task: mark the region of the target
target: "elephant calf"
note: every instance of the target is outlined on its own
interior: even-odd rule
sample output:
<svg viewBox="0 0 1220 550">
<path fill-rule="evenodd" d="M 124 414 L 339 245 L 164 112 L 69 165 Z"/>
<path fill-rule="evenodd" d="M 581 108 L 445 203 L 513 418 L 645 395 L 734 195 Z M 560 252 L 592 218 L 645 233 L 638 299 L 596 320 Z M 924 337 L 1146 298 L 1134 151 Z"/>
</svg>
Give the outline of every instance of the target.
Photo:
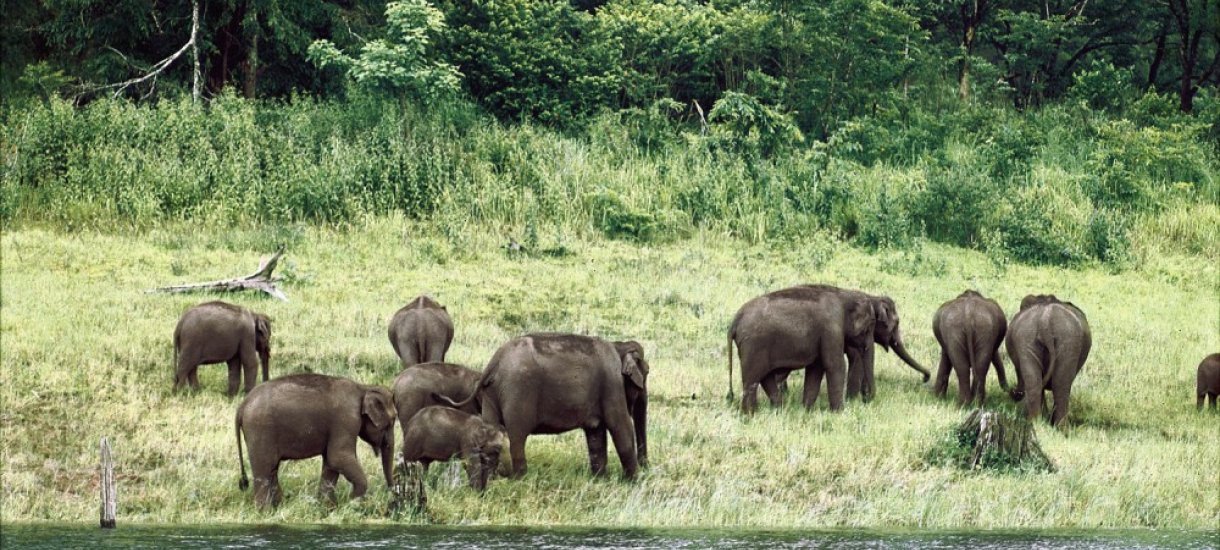
<svg viewBox="0 0 1220 550">
<path fill-rule="evenodd" d="M 1199 365 L 1197 373 L 1197 409 L 1202 410 L 1206 396 L 1209 400 L 1211 409 L 1215 410 L 1217 406 L 1217 397 L 1220 393 L 1220 353 L 1209 354 Z"/>
<path fill-rule="evenodd" d="M 242 455 L 242 438 L 243 432 L 249 451 L 250 465 L 254 478 L 256 502 L 260 508 L 279 505 L 280 497 L 278 470 L 281 461 L 323 456 L 319 491 L 326 500 L 334 502 L 334 488 L 340 473 L 353 485 L 352 498 L 363 496 L 367 489 L 367 480 L 356 456 L 356 438 L 365 440 L 380 457 L 387 484 L 392 486 L 393 431 L 395 415 L 392 394 L 384 387 L 359 384 L 348 379 L 315 374 L 296 374 L 278 378 L 258 386 L 242 401 L 236 413 L 235 428 L 241 475 L 238 488 L 245 490 L 249 484 Z"/>
<path fill-rule="evenodd" d="M 197 373 L 198 365 L 225 362 L 228 366 L 229 376 L 227 393 L 231 397 L 237 393 L 240 377 L 244 370 L 245 391 L 249 392 L 258 382 L 257 375 L 258 363 L 262 364 L 263 382 L 268 381 L 271 329 L 269 317 L 219 300 L 196 305 L 184 312 L 176 326 L 173 337 L 176 362 L 175 391 L 188 383 L 196 390 L 200 388 Z"/>
<path fill-rule="evenodd" d="M 933 390 L 939 398 L 946 394 L 950 367 L 956 373 L 958 381 L 958 405 L 965 406 L 977 399 L 978 406 L 984 406 L 986 390 L 986 378 L 990 364 L 994 364 L 999 382 L 1004 390 L 1009 389 L 999 352 L 1007 327 L 1006 318 L 998 303 L 972 290 L 967 290 L 956 298 L 943 304 L 935 314 L 933 322 L 933 333 L 941 348 L 940 362 Z"/>
<path fill-rule="evenodd" d="M 420 295 L 396 312 L 390 321 L 388 335 L 390 341 L 403 366 L 408 367 L 419 363 L 443 361 L 454 335 L 454 327 L 446 308 L 426 295 Z"/>
<path fill-rule="evenodd" d="M 431 462 L 447 460 L 455 456 L 461 456 L 465 461 L 471 487 L 483 491 L 500 461 L 502 451 L 507 442 L 506 434 L 497 426 L 486 422 L 479 417 L 459 410 L 443 406 L 429 406 L 422 409 L 409 420 L 403 428 L 404 434 L 403 456 L 404 462 L 420 461 L 426 471 Z"/>
</svg>

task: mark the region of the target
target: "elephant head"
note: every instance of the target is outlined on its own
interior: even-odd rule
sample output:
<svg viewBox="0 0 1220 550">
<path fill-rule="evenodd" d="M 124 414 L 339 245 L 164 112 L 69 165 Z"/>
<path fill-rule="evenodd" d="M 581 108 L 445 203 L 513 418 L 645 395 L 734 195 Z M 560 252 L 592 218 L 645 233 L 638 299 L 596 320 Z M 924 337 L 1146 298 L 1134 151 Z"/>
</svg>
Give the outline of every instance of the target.
<svg viewBox="0 0 1220 550">
<path fill-rule="evenodd" d="M 361 403 L 361 411 L 362 421 L 360 437 L 372 447 L 374 454 L 380 456 L 384 475 L 388 485 L 393 486 L 393 467 L 394 439 L 393 430 L 396 413 L 392 395 L 387 389 L 376 386 L 362 386 L 364 391 Z"/>
<path fill-rule="evenodd" d="M 468 441 L 466 455 L 466 469 L 471 487 L 480 491 L 484 491 L 489 480 L 499 465 L 503 451 L 508 442 L 506 432 L 500 427 L 482 422 L 476 418 L 480 425 L 471 433 L 467 434 Z"/>
<path fill-rule="evenodd" d="M 644 356 L 644 351 L 641 345 L 635 341 L 622 341 L 613 343 L 622 363 L 622 373 L 628 410 L 632 417 L 636 434 L 637 454 L 640 465 L 647 466 L 647 459 L 646 431 L 647 425 L 647 392 L 646 381 L 649 370 L 649 365 Z"/>
<path fill-rule="evenodd" d="M 906 364 L 923 375 L 923 381 L 927 382 L 930 377 L 930 372 L 922 366 L 909 355 L 902 340 L 899 329 L 899 319 L 894 301 L 889 296 L 878 296 L 872 298 L 872 309 L 875 320 L 874 331 L 874 341 L 887 351 L 893 350 Z"/>
<path fill-rule="evenodd" d="M 263 381 L 266 382 L 269 378 L 269 363 L 271 332 L 271 319 L 265 315 L 260 313 L 254 313 L 256 334 L 255 337 L 255 348 L 262 365 Z"/>
</svg>

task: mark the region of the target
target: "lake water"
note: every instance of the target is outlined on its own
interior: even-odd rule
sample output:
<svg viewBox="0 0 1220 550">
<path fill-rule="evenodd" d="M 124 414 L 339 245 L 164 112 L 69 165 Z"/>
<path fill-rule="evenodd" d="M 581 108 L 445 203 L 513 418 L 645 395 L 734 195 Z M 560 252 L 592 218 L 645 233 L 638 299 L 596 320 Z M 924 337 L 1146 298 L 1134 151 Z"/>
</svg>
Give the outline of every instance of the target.
<svg viewBox="0 0 1220 550">
<path fill-rule="evenodd" d="M 121 525 L 115 530 L 101 530 L 94 526 L 40 524 L 0 525 L 0 547 L 7 548 L 55 549 L 82 548 L 295 548 L 451 548 L 523 548 L 546 549 L 560 548 L 683 549 L 720 548 L 732 549 L 785 548 L 885 549 L 898 548 L 995 550 L 1041 548 L 1101 549 L 1216 549 L 1219 545 L 1217 532 L 1145 531 L 1011 531 L 954 532 L 884 531 L 628 530 L 551 528 L 486 528 L 390 526 L 147 526 Z"/>
</svg>

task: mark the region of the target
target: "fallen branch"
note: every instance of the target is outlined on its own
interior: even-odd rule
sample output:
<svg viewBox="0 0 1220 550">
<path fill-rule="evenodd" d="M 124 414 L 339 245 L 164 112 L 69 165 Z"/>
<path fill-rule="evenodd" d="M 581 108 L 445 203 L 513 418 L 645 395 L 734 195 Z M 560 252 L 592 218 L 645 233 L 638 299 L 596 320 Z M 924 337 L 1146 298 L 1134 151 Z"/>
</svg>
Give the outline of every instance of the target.
<svg viewBox="0 0 1220 550">
<path fill-rule="evenodd" d="M 288 301 L 287 297 L 274 284 L 282 279 L 271 275 L 286 248 L 282 245 L 270 258 L 264 258 L 257 271 L 244 277 L 201 283 L 161 287 L 149 290 L 148 292 L 182 293 L 186 292 L 209 291 L 228 292 L 246 290 L 260 290 L 280 300 Z"/>
</svg>

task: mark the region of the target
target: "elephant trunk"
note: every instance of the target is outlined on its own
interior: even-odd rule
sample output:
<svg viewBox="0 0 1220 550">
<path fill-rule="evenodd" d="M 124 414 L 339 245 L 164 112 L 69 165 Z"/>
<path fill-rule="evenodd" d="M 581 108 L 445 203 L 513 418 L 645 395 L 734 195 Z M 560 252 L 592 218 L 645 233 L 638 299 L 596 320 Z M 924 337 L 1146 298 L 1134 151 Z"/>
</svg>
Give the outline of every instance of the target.
<svg viewBox="0 0 1220 550">
<path fill-rule="evenodd" d="M 382 441 L 380 452 L 380 456 L 383 472 L 388 486 L 392 489 L 394 485 L 393 480 L 394 435 L 393 425 L 386 429 Z"/>
<path fill-rule="evenodd" d="M 648 467 L 647 430 L 647 407 L 648 401 L 647 392 L 645 389 L 638 398 L 632 413 L 636 439 L 636 449 L 638 462 L 641 467 Z"/>
<path fill-rule="evenodd" d="M 264 350 L 259 352 L 259 358 L 262 365 L 262 381 L 266 383 L 269 379 L 269 350 Z"/>
<path fill-rule="evenodd" d="M 893 346 L 895 353 L 908 365 L 923 375 L 923 382 L 926 383 L 930 378 L 930 372 L 924 368 L 916 361 L 911 357 L 905 348 L 905 346 L 901 339 L 896 339 Z"/>
</svg>

